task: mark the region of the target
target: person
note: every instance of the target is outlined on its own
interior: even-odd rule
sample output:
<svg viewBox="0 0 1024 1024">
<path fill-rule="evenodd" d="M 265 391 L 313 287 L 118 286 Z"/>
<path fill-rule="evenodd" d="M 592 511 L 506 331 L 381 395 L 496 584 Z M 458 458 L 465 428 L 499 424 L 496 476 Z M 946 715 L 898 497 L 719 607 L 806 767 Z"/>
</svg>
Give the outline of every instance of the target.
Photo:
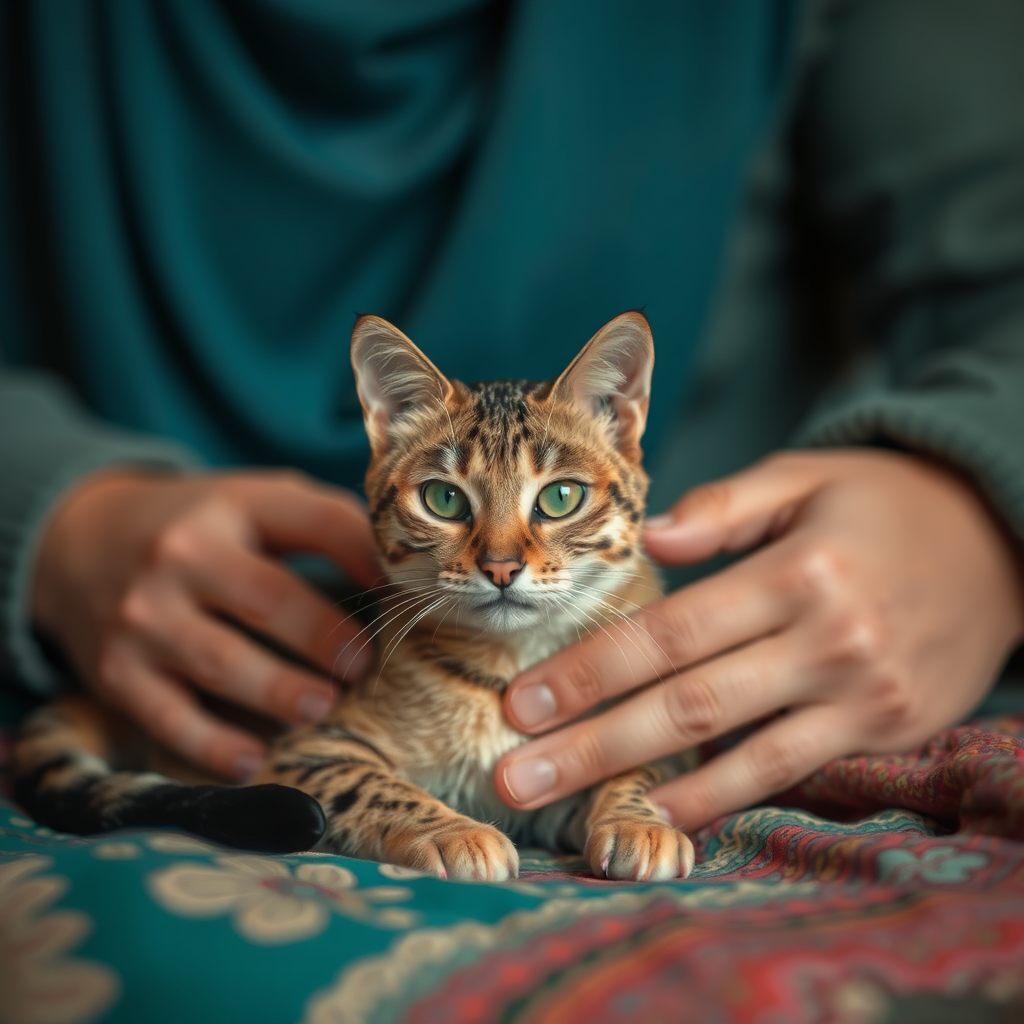
<svg viewBox="0 0 1024 1024">
<path fill-rule="evenodd" d="M 550 377 L 604 320 L 644 305 L 654 327 L 658 362 L 648 444 L 660 513 L 645 524 L 645 546 L 659 563 L 692 568 L 695 577 L 636 615 L 629 646 L 608 632 L 568 648 L 514 680 L 504 700 L 509 722 L 538 737 L 501 759 L 494 782 L 512 806 L 535 807 L 628 767 L 752 725 L 738 744 L 656 792 L 667 819 L 690 829 L 784 790 L 835 756 L 911 748 L 975 708 L 1024 634 L 1024 107 L 1024 9 L 1003 0 L 863 0 L 859 3 L 590 4 L 586 12 L 551 1 L 436 0 L 407 6 L 198 0 L 119 4 L 88 0 L 71 6 L 11 1 L 0 12 L 2 140 L 0 273 L 0 675 L 45 696 L 72 676 L 184 757 L 228 778 L 245 779 L 264 753 L 260 740 L 221 718 L 196 696 L 212 694 L 290 723 L 317 720 L 331 708 L 334 679 L 361 679 L 369 657 L 338 653 L 358 630 L 282 557 L 318 552 L 367 588 L 380 576 L 357 484 L 367 455 L 345 344 L 355 309 L 388 316 L 457 378 Z"/>
</svg>

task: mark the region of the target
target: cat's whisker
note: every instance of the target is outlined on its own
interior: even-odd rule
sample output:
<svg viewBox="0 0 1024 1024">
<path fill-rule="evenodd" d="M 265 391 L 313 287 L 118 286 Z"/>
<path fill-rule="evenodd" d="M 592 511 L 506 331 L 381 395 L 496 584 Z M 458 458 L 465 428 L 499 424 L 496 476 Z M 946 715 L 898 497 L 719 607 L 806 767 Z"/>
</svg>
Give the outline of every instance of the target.
<svg viewBox="0 0 1024 1024">
<path fill-rule="evenodd" d="M 597 587 L 575 580 L 573 580 L 573 587 L 588 591 L 593 594 L 599 595 L 600 598 L 612 598 L 620 602 L 624 605 L 629 606 L 631 610 L 635 611 L 645 607 L 616 593 L 615 591 Z"/>
<path fill-rule="evenodd" d="M 425 582 L 436 578 L 435 574 L 418 570 L 422 573 L 419 577 L 398 581 L 388 580 L 388 582 L 370 587 L 344 599 L 330 602 L 332 607 L 338 609 L 343 609 L 346 602 L 355 599 L 357 600 L 356 612 L 361 611 L 368 605 L 381 598 L 375 598 L 371 601 L 366 600 L 370 595 L 380 591 L 401 587 L 406 583 Z"/>
<path fill-rule="evenodd" d="M 410 598 L 429 590 L 434 589 L 436 581 L 430 580 L 405 590 L 401 590 L 397 593 L 393 595 L 386 595 L 380 599 L 378 603 L 382 606 L 385 606 L 385 611 L 390 607 L 394 607 L 394 604 L 387 605 L 389 601 L 400 599 Z M 378 616 L 372 621 L 376 621 Z"/>
<path fill-rule="evenodd" d="M 434 633 L 432 635 L 432 642 L 436 639 L 438 631 L 452 608 L 458 606 L 458 602 L 455 599 L 453 594 L 453 605 L 448 608 L 435 627 Z"/>
<path fill-rule="evenodd" d="M 612 624 L 617 625 L 616 622 L 603 623 L 582 608 L 576 607 L 579 612 L 595 625 L 595 627 L 605 634 L 615 645 L 623 659 L 623 661 L 633 669 L 633 665 L 629 658 L 627 658 L 625 652 L 609 631 L 607 627 Z M 637 643 L 619 627 L 625 638 L 631 640 L 638 653 L 646 657 L 644 653 Z M 655 669 L 652 663 L 652 669 Z"/>
<path fill-rule="evenodd" d="M 647 609 L 650 605 L 642 605 L 623 596 L 614 590 L 585 583 L 574 579 L 573 585 L 595 596 L 595 599 L 601 601 L 605 607 L 614 608 L 617 612 L 622 613 L 620 605 L 630 609 L 630 613 Z"/>
<path fill-rule="evenodd" d="M 361 592 L 363 596 L 381 590 L 385 590 L 394 587 L 399 587 L 406 583 L 423 581 L 436 578 L 436 574 L 431 572 L 425 572 L 421 571 L 420 575 L 414 576 L 407 576 L 401 579 L 390 579 L 385 583 L 367 589 Z"/>
<path fill-rule="evenodd" d="M 416 612 L 410 622 L 405 625 L 386 647 L 377 675 L 378 681 L 390 657 L 413 627 L 434 610 L 442 606 L 447 602 L 453 600 L 452 595 L 444 595 L 425 608 Z"/>
<path fill-rule="evenodd" d="M 421 566 L 417 566 L 406 569 L 391 569 L 375 578 L 374 585 L 362 593 L 368 593 L 394 585 L 398 582 L 394 577 L 407 576 L 413 573 L 421 574 L 421 578 L 432 578 L 433 574 L 429 568 Z"/>
<path fill-rule="evenodd" d="M 400 593 L 404 595 L 408 594 L 412 594 L 425 589 L 429 589 L 429 581 L 433 580 L 434 576 L 424 577 L 425 582 L 423 587 L 401 590 Z M 330 630 L 325 639 L 329 639 L 344 623 L 345 619 L 337 624 Z M 361 612 L 370 604 L 375 602 L 368 602 L 367 605 L 360 605 L 356 610 L 356 612 Z M 387 600 L 387 594 L 383 598 L 375 599 L 377 602 Z M 350 643 L 358 637 L 362 631 L 362 630 L 348 642 Z M 346 618 L 353 618 L 351 615 Z M 373 588 L 376 589 L 385 589 L 383 588 Z M 343 647 L 341 651 L 345 651 Z"/>
<path fill-rule="evenodd" d="M 632 606 L 632 611 L 638 611 L 645 610 L 647 614 L 664 625 L 668 625 L 654 613 L 650 611 L 651 605 L 640 605 L 626 599 L 619 597 L 614 592 L 592 587 L 586 584 L 578 583 L 580 587 L 590 591 L 595 594 L 606 597 L 614 597 Z M 620 615 L 634 627 L 643 631 L 658 648 L 660 652 L 665 658 L 666 662 L 670 661 L 665 651 L 648 630 L 641 624 L 636 622 L 631 613 L 629 615 L 619 612 Z M 605 601 L 599 596 L 595 598 L 612 609 L 614 606 Z"/>
<path fill-rule="evenodd" d="M 662 590 L 644 581 L 648 578 L 639 573 L 628 570 L 616 570 L 617 577 L 621 579 L 631 579 L 630 586 L 650 591 L 658 597 L 664 596 Z M 589 569 L 584 568 L 579 571 L 578 579 L 600 579 L 607 578 L 607 574 L 601 570 Z"/>
<path fill-rule="evenodd" d="M 667 654 L 658 642 L 647 629 L 635 621 L 632 617 L 599 596 L 591 598 L 615 616 L 609 620 L 609 625 L 616 625 L 625 636 L 630 639 L 636 649 L 647 661 L 659 682 L 664 682 L 663 676 L 640 645 L 626 634 L 621 625 L 623 621 L 632 628 L 638 638 L 640 634 L 637 630 L 642 631 L 646 636 L 658 649 L 667 662 L 669 662 Z M 581 585 L 585 588 L 596 592 L 596 588 L 591 588 Z"/>
<path fill-rule="evenodd" d="M 407 607 L 400 608 L 386 618 L 382 615 L 375 623 L 380 622 L 379 626 L 364 642 L 359 649 L 359 652 L 385 630 L 406 615 L 417 613 L 417 605 L 430 601 L 436 597 L 436 592 L 417 597 L 415 601 L 407 603 Z M 392 642 L 388 641 L 387 647 L 390 648 Z M 378 668 L 378 679 L 380 670 Z"/>
<path fill-rule="evenodd" d="M 396 605 L 389 606 L 356 634 L 337 653 L 332 670 L 332 678 L 339 659 L 358 638 L 368 630 L 372 629 L 387 616 L 387 620 L 367 638 L 355 653 L 354 657 L 358 655 L 380 632 L 389 623 L 402 614 L 402 609 L 407 605 L 415 605 L 416 602 L 428 599 L 436 594 L 436 589 L 429 586 L 424 586 L 414 595 L 407 597 Z M 432 593 L 422 593 L 428 590 Z"/>
<path fill-rule="evenodd" d="M 578 638 L 578 642 L 582 642 L 582 635 L 579 630 L 579 626 L 572 614 L 572 605 L 568 598 L 562 598 L 562 596 L 557 594 L 552 594 L 553 598 L 566 613 L 570 622 L 575 628 Z"/>
</svg>

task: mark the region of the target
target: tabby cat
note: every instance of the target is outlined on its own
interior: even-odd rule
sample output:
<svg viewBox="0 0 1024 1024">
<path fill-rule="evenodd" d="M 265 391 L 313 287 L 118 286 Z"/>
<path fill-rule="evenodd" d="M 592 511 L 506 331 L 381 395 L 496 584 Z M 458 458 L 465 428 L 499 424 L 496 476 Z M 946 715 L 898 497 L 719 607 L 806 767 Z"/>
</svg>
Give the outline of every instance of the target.
<svg viewBox="0 0 1024 1024">
<path fill-rule="evenodd" d="M 504 720 L 500 703 L 508 681 L 589 630 L 609 626 L 659 592 L 657 577 L 637 543 L 647 483 L 639 448 L 648 406 L 654 347 L 646 319 L 626 312 L 603 327 L 554 382 L 497 381 L 470 386 L 446 379 L 406 336 L 381 318 L 363 315 L 353 328 L 352 360 L 372 453 L 365 485 L 388 583 L 374 626 L 381 662 L 364 684 L 345 691 L 327 721 L 281 734 L 252 786 L 185 785 L 163 775 L 126 770 L 156 763 L 132 753 L 116 716 L 81 696 L 65 698 L 30 716 L 15 749 L 17 799 L 51 828 L 82 833 L 136 825 L 172 825 L 230 845 L 275 852 L 317 848 L 404 865 L 447 878 L 503 880 L 518 873 L 517 841 L 582 851 L 595 874 L 623 880 L 686 877 L 694 862 L 690 840 L 662 821 L 645 794 L 677 765 L 644 766 L 533 813 L 509 810 L 496 795 L 491 776 L 498 758 L 527 739 Z"/>
</svg>

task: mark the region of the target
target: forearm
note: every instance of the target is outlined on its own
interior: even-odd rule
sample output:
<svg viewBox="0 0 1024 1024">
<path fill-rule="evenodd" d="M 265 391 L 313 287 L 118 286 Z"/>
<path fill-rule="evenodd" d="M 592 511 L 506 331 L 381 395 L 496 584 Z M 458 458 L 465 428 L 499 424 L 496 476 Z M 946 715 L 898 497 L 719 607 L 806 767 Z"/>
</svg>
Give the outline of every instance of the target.
<svg viewBox="0 0 1024 1024">
<path fill-rule="evenodd" d="M 799 157 L 807 186 L 804 196 L 817 226 L 821 256 L 846 277 L 851 291 L 849 330 L 860 345 L 845 380 L 822 402 L 796 437 L 799 445 L 831 446 L 879 443 L 935 457 L 956 467 L 971 480 L 1006 523 L 1018 544 L 1024 543 L 1024 231 L 1024 110 L 1016 99 L 1024 89 L 1024 11 L 1018 5 L 982 0 L 978 3 L 870 0 L 847 7 L 837 21 L 834 43 L 811 82 L 797 132 Z"/>
</svg>

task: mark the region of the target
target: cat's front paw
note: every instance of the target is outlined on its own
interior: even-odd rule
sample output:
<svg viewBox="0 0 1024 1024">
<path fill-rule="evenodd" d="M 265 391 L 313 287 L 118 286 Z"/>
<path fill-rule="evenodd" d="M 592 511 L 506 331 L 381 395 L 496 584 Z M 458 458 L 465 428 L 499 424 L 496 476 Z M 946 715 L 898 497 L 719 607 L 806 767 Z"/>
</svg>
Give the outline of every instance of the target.
<svg viewBox="0 0 1024 1024">
<path fill-rule="evenodd" d="M 596 824 L 588 838 L 584 852 L 584 856 L 596 876 L 619 880 L 648 881 L 660 881 L 688 876 L 694 864 L 694 852 L 691 842 L 685 834 L 664 823 L 645 820 L 621 819 Z"/>
<path fill-rule="evenodd" d="M 413 839 L 403 852 L 402 863 L 441 878 L 460 880 L 504 881 L 518 876 L 518 853 L 509 838 L 494 827 L 465 818 Z"/>
</svg>

